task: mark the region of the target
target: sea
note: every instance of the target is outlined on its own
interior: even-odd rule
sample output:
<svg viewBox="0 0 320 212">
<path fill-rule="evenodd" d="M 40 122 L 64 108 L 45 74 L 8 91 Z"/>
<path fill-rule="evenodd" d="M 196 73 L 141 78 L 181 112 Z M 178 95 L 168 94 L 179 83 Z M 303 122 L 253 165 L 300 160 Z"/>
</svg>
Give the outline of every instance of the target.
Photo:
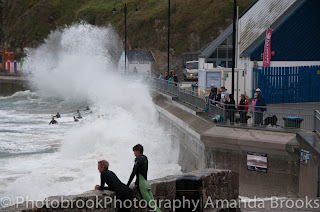
<svg viewBox="0 0 320 212">
<path fill-rule="evenodd" d="M 145 154 L 149 160 L 148 180 L 182 173 L 178 162 L 179 146 L 171 140 L 172 132 L 159 123 L 159 117 L 151 96 L 148 86 L 143 78 L 134 78 L 120 75 L 117 71 L 117 66 L 114 62 L 114 54 L 121 49 L 119 35 L 110 27 L 99 27 L 81 22 L 51 32 L 39 47 L 26 49 L 24 68 L 31 90 L 18 92 L 10 96 L 0 96 L 0 208 L 17 203 L 17 199 L 36 200 L 42 200 L 50 196 L 79 194 L 92 189 L 100 182 L 100 175 L 97 168 L 97 163 L 100 159 L 109 161 L 111 170 L 117 175 L 122 182 L 127 183 L 133 167 L 135 158 L 133 154 L 132 147 L 137 144 L 143 144 Z M 49 125 L 51 117 L 58 112 L 62 115 L 57 125 Z M 79 122 L 72 121 L 78 109 L 83 117 Z M 88 105 L 91 111 L 83 111 Z"/>
</svg>

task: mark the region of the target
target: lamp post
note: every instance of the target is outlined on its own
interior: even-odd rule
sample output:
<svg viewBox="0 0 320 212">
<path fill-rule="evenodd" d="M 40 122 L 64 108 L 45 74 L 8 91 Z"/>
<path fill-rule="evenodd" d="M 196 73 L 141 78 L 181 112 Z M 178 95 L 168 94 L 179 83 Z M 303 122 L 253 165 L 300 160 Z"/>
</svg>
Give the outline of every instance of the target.
<svg viewBox="0 0 320 212">
<path fill-rule="evenodd" d="M 126 73 L 126 62 L 127 56 L 126 51 L 127 53 L 126 49 L 127 37 L 127 27 L 126 20 L 128 9 L 129 4 L 134 4 L 136 8 L 134 9 L 135 13 L 137 13 L 139 11 L 137 7 L 136 3 L 133 2 L 123 3 L 121 1 L 114 3 L 114 7 L 112 11 L 113 13 L 113 14 L 117 12 L 116 7 L 117 4 L 122 4 L 123 8 L 123 11 L 125 15 L 125 37 L 124 35 L 125 39 L 125 75 Z"/>
<path fill-rule="evenodd" d="M 167 58 L 168 62 L 168 68 L 167 73 L 168 71 L 168 75 L 169 77 L 170 68 L 169 63 L 170 65 L 170 0 L 168 0 L 168 60 Z"/>
<path fill-rule="evenodd" d="M 235 70 L 235 61 L 236 53 L 235 49 L 236 43 L 236 20 L 237 22 L 236 17 L 236 8 L 237 2 L 238 1 L 234 0 L 234 4 L 233 19 L 233 32 L 232 36 L 233 44 L 233 49 L 232 66 L 232 93 L 231 91 L 233 98 L 235 98 L 234 93 L 235 93 L 234 90 L 234 86 Z"/>
</svg>

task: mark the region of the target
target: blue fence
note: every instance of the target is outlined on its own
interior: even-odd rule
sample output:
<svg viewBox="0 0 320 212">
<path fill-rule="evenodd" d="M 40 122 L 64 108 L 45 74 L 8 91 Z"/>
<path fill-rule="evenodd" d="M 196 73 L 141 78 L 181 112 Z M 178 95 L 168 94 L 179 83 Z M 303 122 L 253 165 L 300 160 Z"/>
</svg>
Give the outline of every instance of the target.
<svg viewBox="0 0 320 212">
<path fill-rule="evenodd" d="M 302 67 L 265 67 L 261 69 L 253 68 L 253 93 L 255 92 L 254 89 L 259 88 L 261 89 L 263 94 L 265 97 L 268 104 L 277 103 L 283 103 L 306 102 L 313 102 L 320 101 L 320 66 Z"/>
</svg>

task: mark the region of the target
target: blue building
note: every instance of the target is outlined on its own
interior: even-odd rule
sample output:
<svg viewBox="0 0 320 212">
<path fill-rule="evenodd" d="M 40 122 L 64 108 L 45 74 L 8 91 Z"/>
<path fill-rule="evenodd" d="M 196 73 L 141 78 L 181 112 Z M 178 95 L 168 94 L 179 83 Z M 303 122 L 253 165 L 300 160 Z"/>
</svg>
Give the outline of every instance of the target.
<svg viewBox="0 0 320 212">
<path fill-rule="evenodd" d="M 271 51 L 273 51 L 270 63 L 270 71 L 274 67 L 287 67 L 316 66 L 320 65 L 320 0 L 255 0 L 252 4 L 243 14 L 239 16 L 237 25 L 236 68 L 244 70 L 245 82 L 245 94 L 251 96 L 255 86 L 261 85 L 255 81 L 255 71 L 262 69 L 266 30 L 269 28 L 273 29 L 271 40 Z M 227 68 L 231 68 L 232 52 L 232 24 L 214 41 L 201 53 L 199 60 L 199 68 L 204 68 L 211 67 L 215 70 L 219 65 Z M 288 83 L 287 87 L 298 86 L 298 80 Z M 266 88 L 282 89 L 282 87 L 273 87 L 276 85 L 266 85 Z M 319 80 L 320 75 L 315 74 L 312 78 Z M 288 102 L 293 102 L 298 99 L 293 99 Z M 315 73 L 313 69 L 309 73 Z M 318 89 L 318 87 L 312 87 L 312 89 Z M 298 70 L 295 74 L 299 74 Z M 269 77 L 267 81 L 272 79 Z M 317 85 L 317 81 L 313 83 Z M 302 81 L 300 76 L 300 83 Z M 307 100 L 315 101 L 311 99 Z"/>
</svg>

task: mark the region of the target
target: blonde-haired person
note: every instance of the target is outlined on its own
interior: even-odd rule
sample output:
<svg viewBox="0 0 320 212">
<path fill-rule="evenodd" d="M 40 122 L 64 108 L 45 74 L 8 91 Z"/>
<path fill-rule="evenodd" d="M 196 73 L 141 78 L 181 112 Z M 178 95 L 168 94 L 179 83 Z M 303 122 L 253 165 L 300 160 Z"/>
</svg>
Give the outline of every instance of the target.
<svg viewBox="0 0 320 212">
<path fill-rule="evenodd" d="M 115 191 L 117 199 L 121 200 L 122 203 L 120 207 L 119 212 L 125 212 L 125 211 L 129 212 L 131 208 L 126 208 L 124 204 L 124 201 L 131 201 L 133 198 L 133 193 L 131 189 L 127 185 L 123 184 L 113 172 L 108 169 L 109 168 L 109 164 L 107 160 L 102 160 L 98 162 L 98 169 L 101 174 L 101 176 L 100 174 L 101 182 L 100 186 L 98 185 L 95 186 L 95 190 L 108 190 Z M 105 185 L 106 184 L 109 186 L 105 187 Z M 127 203 L 126 205 L 131 205 Z"/>
<path fill-rule="evenodd" d="M 252 116 L 251 118 L 255 117 L 254 116 L 255 109 L 256 103 L 258 97 L 258 93 L 254 93 L 254 97 L 252 99 L 250 110 L 250 112 Z M 252 118 L 251 121 L 252 123 Z"/>
</svg>

